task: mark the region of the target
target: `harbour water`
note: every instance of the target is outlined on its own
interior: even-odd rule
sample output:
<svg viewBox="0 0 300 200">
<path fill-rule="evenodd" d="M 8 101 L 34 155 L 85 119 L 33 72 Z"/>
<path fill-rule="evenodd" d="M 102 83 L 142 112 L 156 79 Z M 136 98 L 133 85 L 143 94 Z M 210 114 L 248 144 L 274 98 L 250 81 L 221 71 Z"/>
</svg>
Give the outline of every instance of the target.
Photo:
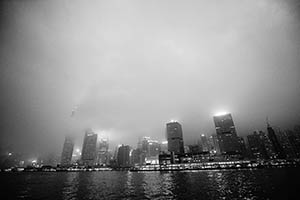
<svg viewBox="0 0 300 200">
<path fill-rule="evenodd" d="M 196 170 L 165 172 L 158 171 L 144 172 L 116 171 L 80 172 L 0 172 L 1 188 L 2 197 L 6 196 L 6 199 L 60 199 L 64 200 L 71 199 L 293 199 L 300 194 L 299 188 L 300 174 L 300 168 L 273 168 L 269 169 L 211 170 Z"/>
</svg>

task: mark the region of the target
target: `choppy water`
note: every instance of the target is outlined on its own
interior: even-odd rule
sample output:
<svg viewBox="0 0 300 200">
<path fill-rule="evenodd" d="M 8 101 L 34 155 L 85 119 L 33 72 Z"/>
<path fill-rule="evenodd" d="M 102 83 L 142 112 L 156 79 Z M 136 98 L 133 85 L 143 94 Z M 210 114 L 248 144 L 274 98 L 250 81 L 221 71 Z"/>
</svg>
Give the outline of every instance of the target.
<svg viewBox="0 0 300 200">
<path fill-rule="evenodd" d="M 1 200 L 4 195 L 9 195 L 4 199 L 298 199 L 294 197 L 300 194 L 300 168 L 286 168 L 284 169 L 235 170 L 188 171 L 166 172 L 125 172 L 114 171 L 92 172 L 31 172 L 9 173 L 0 173 L 1 187 Z"/>
</svg>

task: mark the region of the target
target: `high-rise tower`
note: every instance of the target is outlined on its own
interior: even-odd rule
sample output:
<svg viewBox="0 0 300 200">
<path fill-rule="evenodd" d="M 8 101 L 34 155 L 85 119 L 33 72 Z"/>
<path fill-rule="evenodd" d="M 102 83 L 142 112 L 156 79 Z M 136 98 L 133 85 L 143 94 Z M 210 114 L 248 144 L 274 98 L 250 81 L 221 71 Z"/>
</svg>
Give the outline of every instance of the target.
<svg viewBox="0 0 300 200">
<path fill-rule="evenodd" d="M 269 138 L 271 142 L 275 152 L 278 158 L 285 158 L 286 156 L 283 149 L 278 140 L 274 130 L 270 125 L 268 121 L 268 117 L 267 120 L 267 126 L 268 138 Z"/>
<path fill-rule="evenodd" d="M 83 165 L 88 166 L 94 166 L 96 163 L 96 156 L 97 138 L 97 134 L 95 133 L 91 130 L 87 130 L 85 134 L 82 151 L 82 155 L 81 160 Z"/>
<path fill-rule="evenodd" d="M 65 166 L 64 167 L 72 165 L 71 164 L 72 156 L 73 152 L 74 144 L 73 138 L 69 136 L 66 136 L 65 139 L 63 147 L 63 149 L 61 157 L 61 166 Z"/>
<path fill-rule="evenodd" d="M 239 142 L 234 124 L 232 117 L 230 113 L 226 114 L 223 114 L 217 115 L 213 117 L 215 125 L 218 140 L 221 153 L 224 154 L 239 154 L 240 152 L 240 147 Z"/>
<path fill-rule="evenodd" d="M 183 138 L 182 128 L 180 124 L 181 123 L 175 122 L 169 122 L 171 123 L 167 123 L 166 131 L 167 135 L 168 145 L 168 151 L 173 152 L 176 154 L 182 154 L 184 153 L 184 149 Z"/>
</svg>

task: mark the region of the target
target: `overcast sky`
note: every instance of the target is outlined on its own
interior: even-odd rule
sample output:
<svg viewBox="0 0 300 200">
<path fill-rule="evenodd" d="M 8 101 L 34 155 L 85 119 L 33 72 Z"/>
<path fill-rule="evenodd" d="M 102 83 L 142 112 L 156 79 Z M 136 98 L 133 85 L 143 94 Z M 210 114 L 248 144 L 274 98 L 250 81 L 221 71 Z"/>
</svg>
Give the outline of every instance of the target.
<svg viewBox="0 0 300 200">
<path fill-rule="evenodd" d="M 257 129 L 266 130 L 265 119 L 268 115 L 272 125 L 287 128 L 300 123 L 300 5 L 297 0 L 248 0 L 166 1 L 162 0 L 134 1 L 10 1 L 0 3 L 0 90 L 0 143 L 3 148 L 10 147 L 22 152 L 61 152 L 65 134 L 73 134 L 76 138 L 76 145 L 82 145 L 84 132 L 87 127 L 107 136 L 113 145 L 120 143 L 135 146 L 140 136 L 150 136 L 156 139 L 165 139 L 165 123 L 175 118 L 182 124 L 185 143 L 194 143 L 201 133 L 210 134 L 215 133 L 212 115 L 216 112 L 225 111 L 232 113 L 238 134 L 244 136 Z M 75 114 L 72 118 L 70 113 L 77 106 Z"/>
</svg>

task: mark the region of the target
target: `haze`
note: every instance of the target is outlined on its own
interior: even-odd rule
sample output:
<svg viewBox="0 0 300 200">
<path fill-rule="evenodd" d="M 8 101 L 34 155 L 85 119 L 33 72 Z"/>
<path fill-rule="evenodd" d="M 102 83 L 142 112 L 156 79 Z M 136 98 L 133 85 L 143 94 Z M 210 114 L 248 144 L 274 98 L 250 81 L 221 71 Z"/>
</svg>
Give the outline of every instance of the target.
<svg viewBox="0 0 300 200">
<path fill-rule="evenodd" d="M 281 0 L 175 1 L 61 1 L 7 1 L 1 3 L 0 46 L 1 83 L 0 114 L 1 146 L 28 153 L 43 152 L 61 152 L 65 134 L 73 134 L 76 138 L 76 143 L 81 146 L 85 129 L 91 128 L 97 132 L 108 137 L 112 146 L 121 143 L 135 146 L 140 136 L 150 136 L 155 139 L 165 139 L 165 123 L 173 119 L 179 120 L 183 127 L 185 143 L 194 143 L 201 133 L 210 134 L 215 133 L 212 117 L 215 112 L 228 111 L 232 114 L 239 135 L 243 136 L 257 129 L 262 130 L 266 129 L 265 120 L 267 115 L 272 125 L 288 128 L 300 122 L 300 24 L 299 11 L 300 5 L 297 0 Z"/>
</svg>

